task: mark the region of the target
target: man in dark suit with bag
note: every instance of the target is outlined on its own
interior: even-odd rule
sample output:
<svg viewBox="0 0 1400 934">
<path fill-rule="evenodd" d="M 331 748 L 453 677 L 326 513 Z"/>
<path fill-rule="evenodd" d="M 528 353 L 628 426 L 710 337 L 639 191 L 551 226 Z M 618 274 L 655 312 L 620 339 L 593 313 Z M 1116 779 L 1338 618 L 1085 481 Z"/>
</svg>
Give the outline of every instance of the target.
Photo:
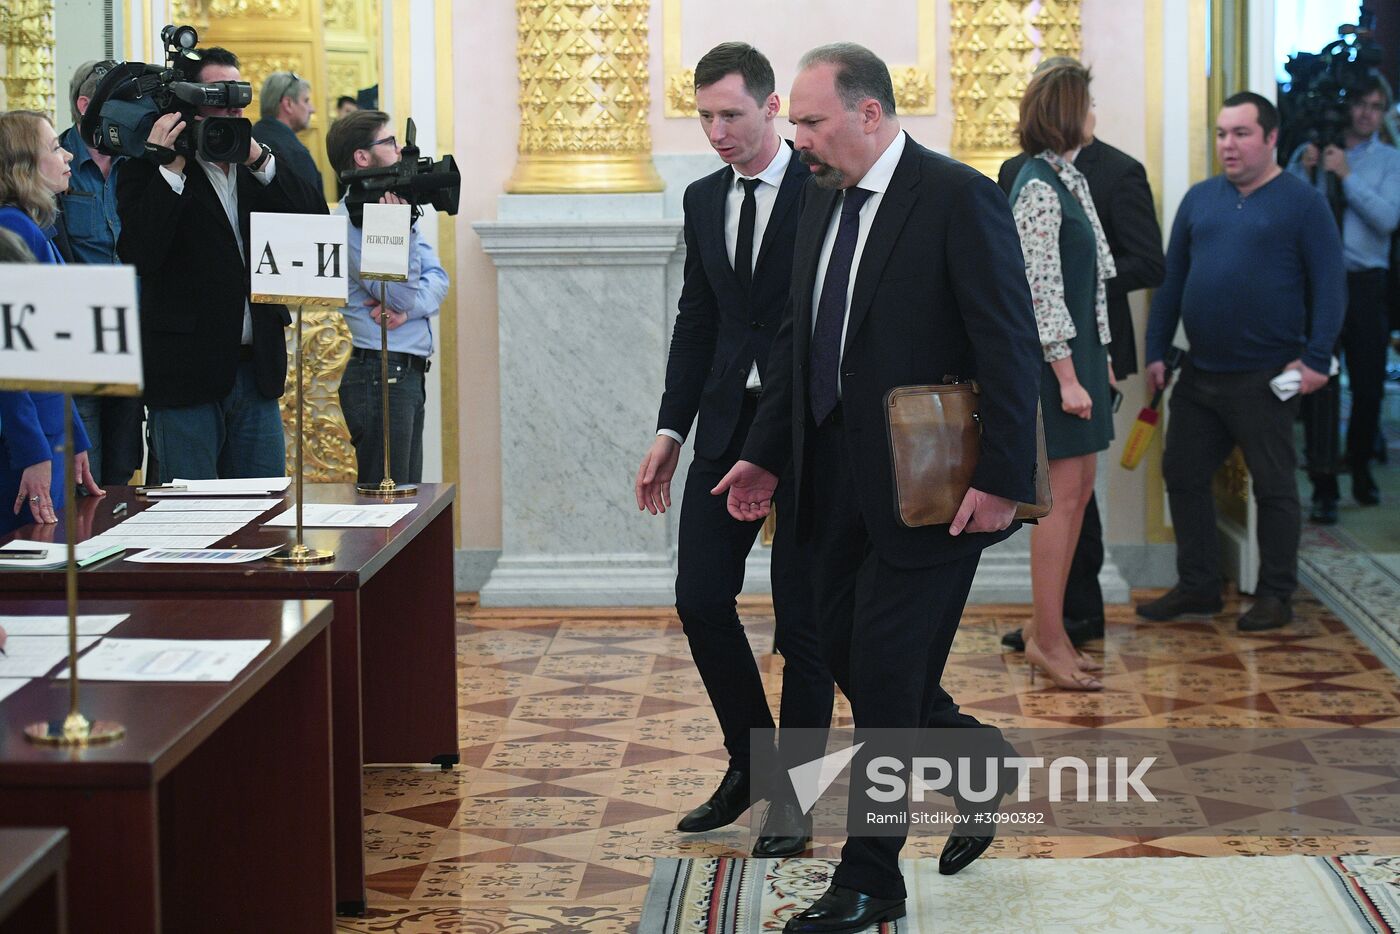
<svg viewBox="0 0 1400 934">
<path fill-rule="evenodd" d="M 744 442 L 770 369 L 770 348 L 789 294 L 798 198 L 809 174 L 773 125 L 780 107 L 771 65 L 761 52 L 743 42 L 718 45 L 698 62 L 695 71 L 697 109 L 708 140 L 727 166 L 689 185 L 684 197 L 686 264 L 655 438 L 639 469 L 635 489 L 638 506 L 654 514 L 665 513 L 682 443 L 699 414 L 680 523 L 676 604 L 696 664 L 718 717 L 730 764 L 714 795 L 679 821 L 682 832 L 704 832 L 731 823 L 749 808 L 753 761 L 749 731 L 774 728 L 762 680 L 736 610 L 748 555 L 762 524 L 759 520 L 737 521 L 709 491 L 733 465 Z M 825 729 L 830 723 L 835 688 L 821 654 L 810 603 L 810 589 L 793 544 L 791 481 L 783 480 L 771 566 L 777 649 L 784 661 L 780 717 L 781 729 Z M 755 857 L 798 855 L 810 840 L 809 825 L 792 799 L 773 801 L 755 843 Z"/>
<path fill-rule="evenodd" d="M 1152 192 L 1143 165 L 1124 152 L 1096 138 L 1081 149 L 1073 165 L 1086 177 L 1118 274 L 1107 283 L 1111 367 L 1119 382 L 1138 371 L 1135 333 L 1128 300 L 1129 292 L 1159 287 L 1165 275 L 1163 243 Z M 1102 525 L 1095 496 L 1088 500 L 1066 587 L 1064 606 L 1066 632 L 1075 646 L 1104 636 L 1104 601 L 1098 579 L 1105 557 Z M 1028 155 L 1022 153 L 1002 164 L 997 183 L 1008 195 Z M 1001 643 L 1019 652 L 1025 650 L 1021 629 L 1005 633 Z M 1079 64 L 1074 58 L 1059 56 L 1043 59 L 1036 71 L 1064 63 Z"/>
<path fill-rule="evenodd" d="M 740 460 L 716 487 L 737 519 L 766 515 L 780 474 L 790 465 L 797 480 L 797 539 L 810 561 L 822 638 L 834 676 L 851 701 L 857 730 L 977 725 L 938 686 L 981 552 L 1013 533 L 1017 502 L 1034 502 L 1039 345 L 1017 232 L 1005 197 L 988 177 L 914 143 L 898 126 L 888 66 L 864 47 L 841 42 L 805 54 L 789 100 L 797 150 L 816 183 L 805 190 L 794 258 L 791 310 L 775 342 L 770 377 Z M 895 387 L 949 382 L 957 378 L 979 383 L 980 457 L 952 524 L 911 527 L 899 521 L 885 397 Z M 854 932 L 904 915 L 905 886 L 896 861 L 905 837 L 849 836 L 827 893 L 786 925 L 789 932 Z M 955 872 L 982 851 L 991 839 L 962 837 L 947 845 L 939 869 Z M 869 750 L 863 749 L 853 761 L 851 816 L 873 809 L 863 794 Z"/>
<path fill-rule="evenodd" d="M 243 164 L 213 163 L 177 155 L 164 164 L 148 159 L 130 159 L 118 170 L 117 201 L 122 227 L 118 242 L 120 258 L 136 267 L 141 289 L 141 333 L 150 447 L 160 475 L 148 478 L 151 483 L 171 480 L 279 476 L 285 475 L 285 443 L 278 403 L 286 381 L 285 327 L 292 321 L 285 305 L 251 303 L 248 252 L 250 217 L 253 212 L 327 213 L 323 197 L 293 172 L 280 171 L 271 150 L 254 139 Z M 239 81 L 237 58 L 225 49 L 203 49 L 198 81 Z M 177 112 L 157 118 L 148 139 L 148 152 L 167 154 L 186 127 Z M 242 109 L 200 106 L 200 117 L 240 117 Z"/>
</svg>

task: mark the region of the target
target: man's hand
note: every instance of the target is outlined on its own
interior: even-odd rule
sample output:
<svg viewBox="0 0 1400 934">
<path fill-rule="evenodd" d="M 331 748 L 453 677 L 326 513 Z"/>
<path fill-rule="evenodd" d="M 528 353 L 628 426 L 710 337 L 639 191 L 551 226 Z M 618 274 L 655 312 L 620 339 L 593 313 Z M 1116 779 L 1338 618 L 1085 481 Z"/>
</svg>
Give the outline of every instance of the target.
<svg viewBox="0 0 1400 934">
<path fill-rule="evenodd" d="M 949 528 L 949 535 L 956 536 L 964 531 L 976 533 L 981 532 L 995 532 L 1007 528 L 1013 520 L 1017 503 L 1011 500 L 969 488 Z"/>
<path fill-rule="evenodd" d="M 1302 381 L 1299 390 L 1299 395 L 1307 395 L 1324 387 L 1329 382 L 1329 377 L 1310 368 L 1298 358 L 1288 364 L 1285 368 L 1299 371 Z"/>
<path fill-rule="evenodd" d="M 1349 176 L 1351 170 L 1344 150 L 1335 145 L 1329 145 L 1322 151 L 1322 163 L 1325 170 L 1337 175 L 1339 179 L 1344 180 Z"/>
<path fill-rule="evenodd" d="M 387 313 L 387 329 L 391 331 L 402 325 L 408 320 L 407 312 L 398 312 L 388 308 Z M 377 300 L 369 299 L 363 304 L 370 309 L 370 317 L 377 326 L 380 322 L 380 317 L 385 313 Z"/>
<path fill-rule="evenodd" d="M 408 205 L 408 201 L 391 192 L 386 192 L 378 201 L 382 204 L 387 204 Z"/>
<path fill-rule="evenodd" d="M 85 451 L 75 455 L 74 461 L 76 482 L 91 496 L 105 496 L 105 491 L 98 486 L 92 473 L 90 466 L 89 452 Z"/>
<path fill-rule="evenodd" d="M 1148 388 L 1154 391 L 1165 389 L 1169 382 L 1169 375 L 1164 361 L 1158 360 L 1147 364 L 1145 372 Z"/>
<path fill-rule="evenodd" d="M 639 510 L 647 510 L 653 515 L 664 513 L 671 504 L 670 485 L 678 464 L 681 445 L 668 435 L 657 435 L 641 463 L 635 482 L 635 494 Z"/>
<path fill-rule="evenodd" d="M 150 145 L 168 149 L 173 151 L 175 141 L 185 129 L 186 125 L 177 111 L 160 117 L 153 124 L 147 140 Z M 185 157 L 177 155 L 173 160 L 164 166 L 176 174 L 183 174 L 185 165 Z"/>
<path fill-rule="evenodd" d="M 262 156 L 262 145 L 255 139 L 250 137 L 250 148 L 248 156 L 243 161 L 244 166 L 250 166 Z"/>
<path fill-rule="evenodd" d="M 755 521 L 766 517 L 771 509 L 772 498 L 778 483 L 778 476 L 751 462 L 739 460 L 711 491 L 711 495 L 719 495 L 728 491 L 727 507 L 730 515 L 741 521 Z"/>
<path fill-rule="evenodd" d="M 1320 153 L 1317 146 L 1312 143 L 1308 143 L 1304 148 L 1300 157 L 1300 165 L 1305 169 L 1310 171 L 1318 165 Z"/>
</svg>

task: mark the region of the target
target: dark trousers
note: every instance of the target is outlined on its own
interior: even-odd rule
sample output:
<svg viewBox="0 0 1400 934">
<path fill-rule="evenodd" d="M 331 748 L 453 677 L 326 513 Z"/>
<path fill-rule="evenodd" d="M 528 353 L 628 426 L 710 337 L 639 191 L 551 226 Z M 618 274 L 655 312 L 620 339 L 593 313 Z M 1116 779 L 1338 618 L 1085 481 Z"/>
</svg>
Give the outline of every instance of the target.
<svg viewBox="0 0 1400 934">
<path fill-rule="evenodd" d="M 141 466 L 143 453 L 142 426 L 144 411 L 140 398 L 134 397 L 92 396 L 75 396 L 74 400 L 90 440 L 89 461 L 94 480 L 99 486 L 105 483 L 126 484 Z"/>
<path fill-rule="evenodd" d="M 1212 478 L 1236 445 L 1241 449 L 1252 480 L 1257 507 L 1261 566 L 1255 595 L 1288 599 L 1297 587 L 1297 556 L 1300 533 L 1300 506 L 1294 474 L 1297 465 L 1292 433 L 1300 402 L 1298 395 L 1284 403 L 1276 398 L 1267 384 L 1277 370 L 1238 373 L 1214 373 L 1198 370 L 1187 361 L 1172 397 L 1163 463 L 1163 471 L 1177 543 L 1177 567 L 1180 586 L 1194 592 L 1217 592 L 1221 586 L 1220 556 Z"/>
<path fill-rule="evenodd" d="M 1389 332 L 1385 269 L 1348 272 L 1348 305 L 1338 345 L 1347 373 L 1352 402 L 1346 442 L 1347 460 L 1354 469 L 1366 465 L 1375 455 L 1381 405 L 1383 400 Z M 1327 478 L 1337 473 L 1335 452 L 1330 459 L 1325 455 L 1338 449 L 1337 435 L 1340 421 L 1340 379 L 1334 376 L 1327 389 L 1308 396 L 1304 401 L 1309 471 L 1320 493 L 1336 496 L 1335 479 L 1328 485 Z"/>
<path fill-rule="evenodd" d="M 340 385 L 339 398 L 357 460 L 357 482 L 362 483 L 378 483 L 383 480 L 384 464 L 383 437 L 383 407 L 380 374 L 380 362 L 377 355 L 371 358 L 351 357 Z M 422 441 L 426 397 L 425 374 L 420 370 L 391 362 L 389 366 L 390 468 L 393 480 L 400 482 L 417 483 L 422 481 L 423 446 Z"/>
<path fill-rule="evenodd" d="M 1066 618 L 1075 619 L 1102 620 L 1105 612 L 1099 576 L 1105 557 L 1102 527 L 1095 495 L 1091 495 L 1085 507 L 1081 531 L 1072 559 L 1064 598 L 1063 613 Z"/>
<path fill-rule="evenodd" d="M 996 731 L 959 710 L 939 684 L 979 560 L 978 554 L 928 568 L 900 569 L 884 561 L 873 546 L 860 511 L 857 489 L 838 416 L 819 429 L 809 425 L 803 488 L 803 548 L 813 569 L 815 598 L 825 651 L 833 675 L 852 705 L 858 742 L 863 730 L 892 728 L 973 727 Z M 906 889 L 896 861 L 906 839 L 902 836 L 849 836 L 832 882 L 878 897 L 904 898 Z M 864 795 L 866 759 L 858 754 L 852 765 L 851 815 L 861 815 L 874 809 Z"/>
<path fill-rule="evenodd" d="M 730 448 L 719 460 L 696 456 L 687 475 L 680 522 L 676 606 L 696 664 L 719 721 L 731 769 L 751 770 L 750 730 L 773 730 L 774 724 L 758 667 L 737 612 L 736 599 L 743 586 L 746 559 L 764 523 L 738 521 L 728 514 L 725 496 L 713 496 L 709 492 L 734 465 L 756 410 L 756 399 L 747 399 Z M 824 662 L 814 621 L 808 577 L 795 548 L 792 524 L 795 513 L 790 477 L 782 478 L 775 497 L 777 528 L 772 548 L 771 569 L 776 632 L 775 649 L 784 659 L 779 721 L 781 729 L 825 729 L 830 726 L 835 686 Z M 790 752 L 796 762 L 822 754 L 820 744 L 813 749 Z"/>
</svg>

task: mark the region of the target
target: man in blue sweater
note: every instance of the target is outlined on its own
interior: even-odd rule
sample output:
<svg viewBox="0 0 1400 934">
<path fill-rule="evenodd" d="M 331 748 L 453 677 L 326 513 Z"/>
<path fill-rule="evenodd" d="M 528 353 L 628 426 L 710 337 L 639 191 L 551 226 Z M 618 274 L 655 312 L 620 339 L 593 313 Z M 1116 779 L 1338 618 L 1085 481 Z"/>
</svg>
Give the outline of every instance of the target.
<svg viewBox="0 0 1400 934">
<path fill-rule="evenodd" d="M 1180 322 L 1190 343 L 1190 354 L 1172 398 L 1163 467 L 1177 543 L 1178 584 L 1162 598 L 1136 607 L 1139 617 L 1162 621 L 1189 614 L 1212 614 L 1222 609 L 1220 561 L 1211 478 L 1236 445 L 1241 449 L 1251 475 L 1257 506 L 1261 564 L 1254 605 L 1237 622 L 1242 631 L 1276 630 L 1291 621 L 1290 597 L 1296 588 L 1300 513 L 1292 430 L 1301 396 L 1324 387 L 1347 298 L 1341 239 L 1324 197 L 1300 179 L 1281 170 L 1274 157 L 1279 119 L 1275 106 L 1260 95 L 1245 91 L 1226 99 L 1217 119 L 1215 148 L 1224 172 L 1189 189 L 1177 212 L 1168 248 L 1165 282 L 1153 299 L 1146 337 L 1147 377 L 1154 390 L 1167 384 L 1164 357 Z M 1298 394 L 1282 401 L 1269 383 L 1284 370 L 1297 370 Z"/>
</svg>

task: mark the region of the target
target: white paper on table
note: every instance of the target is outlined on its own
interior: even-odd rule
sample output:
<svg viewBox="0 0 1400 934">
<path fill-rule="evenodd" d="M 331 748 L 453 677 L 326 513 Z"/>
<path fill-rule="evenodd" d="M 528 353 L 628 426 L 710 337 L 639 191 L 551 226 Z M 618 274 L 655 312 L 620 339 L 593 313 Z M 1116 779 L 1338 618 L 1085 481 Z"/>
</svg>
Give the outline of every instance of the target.
<svg viewBox="0 0 1400 934">
<path fill-rule="evenodd" d="M 6 630 L 11 637 L 24 636 L 66 636 L 68 632 L 68 616 L 0 616 L 0 627 Z M 118 624 L 130 617 L 126 614 L 106 615 L 81 615 L 77 616 L 77 630 L 80 636 L 98 636 L 105 635 Z"/>
<path fill-rule="evenodd" d="M 0 569 L 51 569 L 65 566 L 67 562 L 67 545 L 63 543 L 49 543 L 15 540 L 0 546 Z M 105 543 L 92 539 L 75 546 L 75 558 L 79 566 L 94 562 L 106 556 L 101 553 L 108 550 L 116 543 Z M 34 558 L 5 558 L 5 551 L 39 550 L 45 550 L 45 556 Z"/>
<path fill-rule="evenodd" d="M 147 537 L 165 535 L 194 535 L 201 536 L 212 535 L 218 537 L 229 535 L 245 527 L 249 523 L 236 519 L 232 520 L 226 519 L 221 521 L 197 523 L 193 522 L 147 522 L 131 524 L 124 522 L 102 533 L 103 537 L 113 537 L 119 539 L 138 536 Z"/>
<path fill-rule="evenodd" d="M 357 505 L 308 503 L 303 505 L 303 525 L 311 527 L 390 527 L 414 511 L 418 505 L 414 503 L 403 504 Z M 296 511 L 294 506 L 268 520 L 264 525 L 273 526 L 294 526 L 296 521 Z"/>
<path fill-rule="evenodd" d="M 157 548 L 200 549 L 209 547 L 225 536 L 145 536 L 113 535 L 109 533 L 92 540 L 119 546 L 123 549 L 146 549 Z"/>
<path fill-rule="evenodd" d="M 79 680 L 136 681 L 231 681 L 261 652 L 271 644 L 269 640 L 175 640 L 153 639 L 105 639 L 97 649 L 82 657 L 79 667 Z M 58 677 L 67 677 L 67 667 Z"/>
<path fill-rule="evenodd" d="M 187 511 L 204 512 L 253 512 L 259 514 L 280 504 L 282 499 L 189 499 L 164 499 L 151 505 L 148 509 L 132 517 L 133 519 L 153 513 L 167 513 Z"/>
<path fill-rule="evenodd" d="M 131 528 L 136 526 L 170 524 L 187 525 L 196 525 L 202 523 L 238 523 L 240 527 L 247 524 L 260 515 L 264 510 L 258 509 L 238 511 L 229 510 L 215 511 L 158 511 L 150 509 L 135 514 L 120 524 L 122 528 Z M 171 500 L 164 500 L 161 504 L 176 502 Z"/>
<path fill-rule="evenodd" d="M 67 639 L 53 636 L 21 636 L 8 639 L 5 644 L 5 654 L 0 656 L 0 678 L 18 677 L 23 678 L 41 677 L 49 672 L 54 666 L 67 661 L 68 647 Z M 101 637 L 93 636 L 79 636 L 77 645 L 79 653 L 98 642 Z"/>
<path fill-rule="evenodd" d="M 290 477 L 213 480 L 188 480 L 178 479 L 161 486 L 142 488 L 142 495 L 157 498 L 165 497 L 186 498 L 218 496 L 258 496 L 265 497 L 270 494 L 284 492 L 290 484 Z"/>
<path fill-rule="evenodd" d="M 284 544 L 262 549 L 188 549 L 161 547 L 148 549 L 126 558 L 127 561 L 139 563 L 179 563 L 224 565 L 250 562 L 264 558 L 286 547 Z"/>
<path fill-rule="evenodd" d="M 26 678 L 0 678 L 0 701 L 2 701 L 11 694 L 28 683 L 32 679 Z"/>
</svg>

